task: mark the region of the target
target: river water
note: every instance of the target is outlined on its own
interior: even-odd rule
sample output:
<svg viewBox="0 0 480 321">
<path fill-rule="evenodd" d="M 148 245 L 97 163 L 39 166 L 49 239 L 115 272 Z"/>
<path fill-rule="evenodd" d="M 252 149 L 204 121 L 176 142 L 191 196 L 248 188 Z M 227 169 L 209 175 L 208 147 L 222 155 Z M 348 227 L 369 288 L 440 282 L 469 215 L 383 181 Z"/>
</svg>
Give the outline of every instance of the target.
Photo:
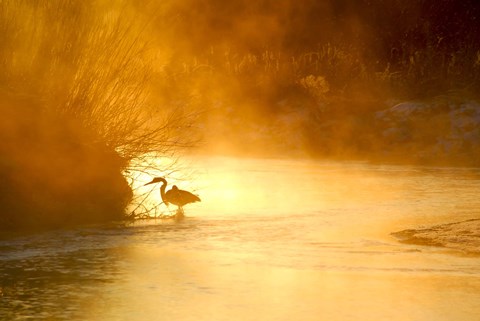
<svg viewBox="0 0 480 321">
<path fill-rule="evenodd" d="M 202 202 L 185 206 L 185 220 L 160 219 L 80 228 L 4 238 L 0 242 L 0 320 L 320 320 L 478 320 L 480 313 L 480 256 L 458 248 L 454 249 L 399 242 L 392 232 L 480 218 L 480 169 L 437 168 L 329 162 L 219 158 L 205 158 L 192 161 L 193 173 L 188 180 L 173 181 L 182 189 L 194 190 L 202 198 Z M 480 231 L 464 231 L 471 235 Z"/>
</svg>

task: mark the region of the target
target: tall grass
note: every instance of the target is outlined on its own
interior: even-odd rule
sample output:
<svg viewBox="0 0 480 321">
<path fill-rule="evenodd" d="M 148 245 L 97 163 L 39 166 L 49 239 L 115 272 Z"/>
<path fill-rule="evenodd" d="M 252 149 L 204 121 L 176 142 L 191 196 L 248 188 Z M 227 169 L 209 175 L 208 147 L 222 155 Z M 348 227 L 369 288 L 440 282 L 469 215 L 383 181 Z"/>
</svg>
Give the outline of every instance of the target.
<svg viewBox="0 0 480 321">
<path fill-rule="evenodd" d="M 169 89 L 180 88 L 184 98 L 195 92 L 196 105 L 208 106 L 213 114 L 219 114 L 212 127 L 205 127 L 216 134 L 212 140 L 225 140 L 230 144 L 245 150 L 256 146 L 255 135 L 269 126 L 276 126 L 276 121 L 293 113 L 300 114 L 303 120 L 286 129 L 287 133 L 279 133 L 275 130 L 265 137 L 266 144 L 272 144 L 276 138 L 280 143 L 276 150 L 283 154 L 288 152 L 282 147 L 286 137 L 303 136 L 303 141 L 292 144 L 321 156 L 338 154 L 353 155 L 376 153 L 382 148 L 381 133 L 376 131 L 373 121 L 374 112 L 387 108 L 393 102 L 414 100 L 433 101 L 438 97 L 457 99 L 460 92 L 464 100 L 477 98 L 480 87 L 480 51 L 472 44 L 454 50 L 435 44 L 424 47 L 403 43 L 402 54 L 390 59 L 373 59 L 360 49 L 353 46 L 343 46 L 326 43 L 316 49 L 292 54 L 286 51 L 276 50 L 244 53 L 213 47 L 208 51 L 176 64 L 169 65 L 170 74 L 163 74 Z M 271 146 L 259 145 L 256 151 L 263 152 Z M 332 123 L 342 123 L 341 128 Z"/>
<path fill-rule="evenodd" d="M 318 46 L 317 50 L 294 54 L 282 51 L 265 51 L 258 53 L 236 53 L 213 48 L 204 54 L 187 59 L 180 64 L 169 64 L 170 75 L 161 75 L 167 78 L 168 88 L 183 88 L 175 91 L 184 93 L 197 92 L 205 99 L 204 104 L 208 105 L 212 90 L 216 92 L 217 100 L 223 100 L 226 105 L 232 106 L 243 100 L 256 101 L 255 107 L 258 111 L 275 112 L 277 103 L 286 99 L 304 102 L 304 108 L 318 108 L 324 111 L 334 112 L 339 108 L 351 113 L 370 111 L 385 107 L 385 102 L 395 100 L 430 99 L 450 93 L 461 92 L 470 97 L 477 97 L 480 89 L 480 51 L 473 46 L 469 46 L 453 51 L 441 46 L 430 46 L 419 48 L 405 42 L 402 56 L 398 56 L 389 60 L 375 59 L 367 59 L 365 52 L 352 46 L 344 47 L 328 43 Z M 313 79 L 322 81 L 322 85 L 313 83 Z"/>
</svg>

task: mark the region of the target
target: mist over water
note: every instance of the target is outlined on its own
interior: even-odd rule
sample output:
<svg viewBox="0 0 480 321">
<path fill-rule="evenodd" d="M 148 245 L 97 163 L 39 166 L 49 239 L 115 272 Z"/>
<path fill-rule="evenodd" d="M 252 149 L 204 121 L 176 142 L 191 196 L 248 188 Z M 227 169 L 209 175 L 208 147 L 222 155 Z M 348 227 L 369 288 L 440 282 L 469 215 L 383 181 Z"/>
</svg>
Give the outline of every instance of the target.
<svg viewBox="0 0 480 321">
<path fill-rule="evenodd" d="M 480 6 L 476 1 L 284 0 L 169 0 L 140 2 L 129 0 L 42 1 L 4 0 L 0 2 L 0 207 L 0 320 L 390 320 L 476 320 L 480 312 L 479 210 L 480 172 L 480 42 Z M 169 189 L 174 185 L 198 195 L 203 201 L 185 206 L 185 220 L 173 219 L 176 206 L 167 207 L 156 185 L 144 185 L 155 177 L 166 177 Z"/>
<path fill-rule="evenodd" d="M 195 180 L 175 182 L 181 188 L 191 190 L 196 184 L 202 202 L 185 206 L 186 218 L 180 222 L 169 219 L 139 221 L 134 223 L 84 227 L 4 239 L 0 242 L 1 312 L 4 318 L 14 320 L 29 316 L 39 319 L 102 320 L 219 320 L 280 320 L 329 318 L 335 320 L 367 320 L 378 319 L 405 320 L 474 320 L 479 311 L 477 294 L 480 289 L 480 259 L 459 249 L 400 243 L 391 233 L 406 229 L 474 218 L 480 205 L 477 195 L 480 185 L 479 170 L 373 165 L 363 163 L 217 158 L 200 158 L 192 161 L 196 173 Z"/>
</svg>

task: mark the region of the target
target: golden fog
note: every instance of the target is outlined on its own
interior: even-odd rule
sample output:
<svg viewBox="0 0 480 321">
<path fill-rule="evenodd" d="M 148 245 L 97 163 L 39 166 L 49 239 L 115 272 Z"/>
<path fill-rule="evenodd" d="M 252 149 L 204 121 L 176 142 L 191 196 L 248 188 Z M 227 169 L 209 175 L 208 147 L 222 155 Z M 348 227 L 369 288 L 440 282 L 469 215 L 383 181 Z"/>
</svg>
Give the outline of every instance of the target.
<svg viewBox="0 0 480 321">
<path fill-rule="evenodd" d="M 429 153 L 439 148 L 437 142 L 454 129 L 446 111 L 456 107 L 461 112 L 465 101 L 474 99 L 479 85 L 480 46 L 474 39 L 480 29 L 477 22 L 479 7 L 474 1 L 448 1 L 439 5 L 434 1 L 322 1 L 265 0 L 261 1 L 177 0 L 139 2 L 126 0 L 12 1 L 0 0 L 0 65 L 0 179 L 3 184 L 0 203 L 5 210 L 0 219 L 4 226 L 36 226 L 40 221 L 53 226 L 123 218 L 125 205 L 132 201 L 132 172 L 148 172 L 153 165 L 145 162 L 145 155 L 170 157 L 192 147 L 203 153 L 318 157 L 426 162 L 440 160 Z M 468 145 L 457 145 L 454 158 L 444 149 L 440 162 L 470 163 L 478 159 L 478 142 L 475 137 Z M 407 119 L 397 119 L 387 111 L 395 104 L 412 101 L 427 105 L 423 110 L 406 105 Z"/>
</svg>

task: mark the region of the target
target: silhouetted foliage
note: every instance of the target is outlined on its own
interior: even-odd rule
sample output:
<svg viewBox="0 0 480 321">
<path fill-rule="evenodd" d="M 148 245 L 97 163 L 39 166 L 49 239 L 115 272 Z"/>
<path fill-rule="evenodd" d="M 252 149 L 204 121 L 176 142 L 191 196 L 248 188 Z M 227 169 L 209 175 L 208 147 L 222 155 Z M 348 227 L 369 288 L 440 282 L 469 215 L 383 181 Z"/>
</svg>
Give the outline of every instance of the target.
<svg viewBox="0 0 480 321">
<path fill-rule="evenodd" d="M 0 47 L 0 151 L 0 229 L 56 227 L 76 224 L 125 219 L 127 214 L 125 209 L 132 199 L 132 190 L 123 173 L 131 167 L 131 161 L 150 153 L 166 154 L 181 145 L 178 133 L 184 122 L 180 113 L 168 116 L 167 110 L 153 115 L 148 100 L 149 79 L 151 74 L 151 61 L 147 47 L 145 20 L 131 8 L 128 1 L 116 1 L 108 4 L 101 1 L 22 1 L 0 1 L 0 32 L 3 38 Z"/>
</svg>

